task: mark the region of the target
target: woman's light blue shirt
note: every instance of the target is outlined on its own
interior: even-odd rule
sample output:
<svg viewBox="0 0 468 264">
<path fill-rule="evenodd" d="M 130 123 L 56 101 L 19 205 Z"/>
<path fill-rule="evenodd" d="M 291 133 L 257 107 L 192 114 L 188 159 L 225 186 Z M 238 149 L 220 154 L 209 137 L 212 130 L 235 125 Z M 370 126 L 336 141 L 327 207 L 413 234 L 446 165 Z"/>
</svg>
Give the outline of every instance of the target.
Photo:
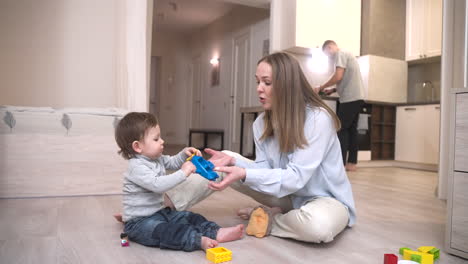
<svg viewBox="0 0 468 264">
<path fill-rule="evenodd" d="M 317 197 L 332 197 L 343 203 L 347 207 L 350 217 L 349 226 L 353 225 L 356 220 L 355 206 L 351 186 L 343 165 L 341 148 L 333 120 L 325 109 L 316 107 L 307 107 L 304 132 L 308 145 L 302 149 L 297 149 L 289 153 L 280 153 L 278 141 L 274 136 L 263 140 L 259 140 L 264 130 L 264 113 L 260 114 L 253 124 L 253 130 L 256 149 L 256 161 L 251 163 L 236 158 L 236 166 L 246 168 L 246 178 L 244 183 L 254 190 L 278 197 L 291 196 L 294 208 L 299 208 L 309 201 Z"/>
</svg>

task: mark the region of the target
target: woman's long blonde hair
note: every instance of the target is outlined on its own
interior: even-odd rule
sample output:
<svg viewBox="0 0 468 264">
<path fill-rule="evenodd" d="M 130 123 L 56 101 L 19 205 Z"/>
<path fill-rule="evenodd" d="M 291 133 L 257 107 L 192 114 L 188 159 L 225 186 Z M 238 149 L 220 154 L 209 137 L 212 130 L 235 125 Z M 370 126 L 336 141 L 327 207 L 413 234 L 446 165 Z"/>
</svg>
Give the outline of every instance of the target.
<svg viewBox="0 0 468 264">
<path fill-rule="evenodd" d="M 308 144 L 304 134 L 304 127 L 306 115 L 306 106 L 317 107 L 322 107 L 329 113 L 334 122 L 336 130 L 340 130 L 340 122 L 338 118 L 331 108 L 326 105 L 318 94 L 314 92 L 311 86 L 307 80 L 296 58 L 291 54 L 283 52 L 278 52 L 266 56 L 259 60 L 257 65 L 263 62 L 268 63 L 272 68 L 272 105 L 271 109 L 265 111 L 264 120 L 265 125 L 263 134 L 260 139 L 263 140 L 275 134 L 279 142 L 280 151 L 284 153 L 291 152 L 298 148 L 305 148 Z"/>
</svg>

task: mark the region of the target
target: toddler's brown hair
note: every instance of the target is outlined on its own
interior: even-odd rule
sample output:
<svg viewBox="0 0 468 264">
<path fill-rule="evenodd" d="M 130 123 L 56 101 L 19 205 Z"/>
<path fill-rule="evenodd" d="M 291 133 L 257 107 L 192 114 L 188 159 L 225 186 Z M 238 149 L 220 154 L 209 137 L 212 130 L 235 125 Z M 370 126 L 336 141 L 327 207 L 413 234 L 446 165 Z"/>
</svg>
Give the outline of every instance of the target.
<svg viewBox="0 0 468 264">
<path fill-rule="evenodd" d="M 122 157 L 126 159 L 130 159 L 134 157 L 137 153 L 133 150 L 132 145 L 134 141 L 139 141 L 143 139 L 149 129 L 158 125 L 158 121 L 156 117 L 152 114 L 145 112 L 130 112 L 123 117 L 119 122 L 115 130 L 115 139 L 120 149 L 118 152 Z"/>
</svg>

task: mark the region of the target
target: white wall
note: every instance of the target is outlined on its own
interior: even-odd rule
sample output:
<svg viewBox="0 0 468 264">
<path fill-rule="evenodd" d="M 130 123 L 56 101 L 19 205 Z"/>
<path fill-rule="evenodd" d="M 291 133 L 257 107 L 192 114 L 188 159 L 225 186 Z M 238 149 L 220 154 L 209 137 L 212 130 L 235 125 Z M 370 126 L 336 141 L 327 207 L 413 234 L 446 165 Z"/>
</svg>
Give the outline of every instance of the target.
<svg viewBox="0 0 468 264">
<path fill-rule="evenodd" d="M 0 43 L 0 56 L 2 60 L 0 67 L 0 104 L 17 105 L 62 107 L 67 106 L 83 107 L 87 106 L 100 107 L 116 106 L 115 75 L 116 3 L 112 0 L 86 0 L 78 1 L 44 0 L 39 3 L 34 0 L 17 1 L 13 0 L 1 0 L 0 5 L 0 35 L 2 39 Z"/>
<path fill-rule="evenodd" d="M 148 108 L 147 97 L 148 81 L 149 49 L 146 43 L 151 41 L 151 31 L 147 31 L 148 25 L 151 29 L 153 0 L 140 1 L 122 0 L 43 0 L 39 2 L 34 0 L 1 0 L 0 5 L 0 55 L 2 62 L 0 66 L 0 105 L 42 106 L 55 107 L 121 107 L 133 110 L 144 110 Z M 130 53 L 136 47 L 142 47 L 143 51 L 134 56 L 138 52 Z M 128 58 L 136 58 L 133 62 Z"/>
</svg>

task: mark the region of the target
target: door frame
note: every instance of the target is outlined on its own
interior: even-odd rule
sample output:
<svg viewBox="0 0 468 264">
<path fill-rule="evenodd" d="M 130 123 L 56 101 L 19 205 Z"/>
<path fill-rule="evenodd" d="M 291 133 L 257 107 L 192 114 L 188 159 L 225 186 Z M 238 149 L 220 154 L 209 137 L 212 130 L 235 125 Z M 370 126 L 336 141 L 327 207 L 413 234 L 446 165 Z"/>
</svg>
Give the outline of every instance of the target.
<svg viewBox="0 0 468 264">
<path fill-rule="evenodd" d="M 240 109 L 235 109 L 236 103 L 240 100 L 239 97 L 238 89 L 236 86 L 236 75 L 237 77 L 236 66 L 237 63 L 236 58 L 236 51 L 235 44 L 238 39 L 245 37 L 247 38 L 248 47 L 247 48 L 247 57 L 245 61 L 247 74 L 250 73 L 251 47 L 251 42 L 252 38 L 251 33 L 251 28 L 246 28 L 234 33 L 231 38 L 232 52 L 231 80 L 231 83 L 228 95 L 229 99 L 229 116 L 227 126 L 227 148 L 233 151 L 239 151 L 238 147 L 240 146 L 241 142 L 239 142 L 239 146 L 235 149 L 233 147 L 233 139 L 240 137 Z M 243 87 L 245 88 L 243 102 L 239 102 L 239 107 L 244 106 L 248 104 L 248 95 L 247 91 L 248 87 Z M 235 115 L 238 113 L 239 117 L 236 121 Z"/>
</svg>

